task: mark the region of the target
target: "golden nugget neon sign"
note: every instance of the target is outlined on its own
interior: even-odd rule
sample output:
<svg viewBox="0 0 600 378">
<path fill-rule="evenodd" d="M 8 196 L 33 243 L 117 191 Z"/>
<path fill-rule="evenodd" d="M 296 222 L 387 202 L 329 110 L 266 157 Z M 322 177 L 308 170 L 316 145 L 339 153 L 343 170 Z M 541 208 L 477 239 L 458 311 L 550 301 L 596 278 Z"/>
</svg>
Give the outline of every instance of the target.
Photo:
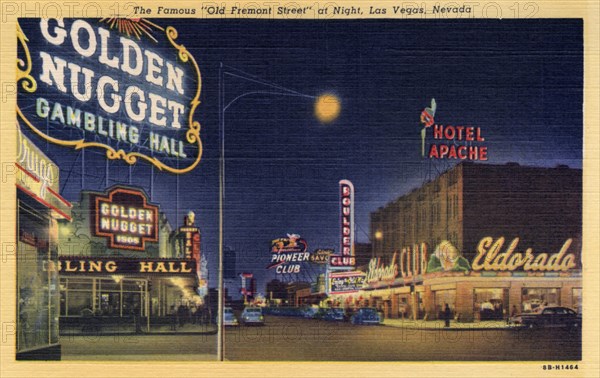
<svg viewBox="0 0 600 378">
<path fill-rule="evenodd" d="M 576 267 L 575 259 L 577 259 L 573 253 L 566 254 L 572 242 L 572 239 L 567 239 L 558 253 L 550 255 L 546 253 L 533 254 L 532 248 L 527 248 L 524 253 L 518 252 L 514 252 L 519 242 L 519 238 L 515 238 L 508 246 L 505 252 L 501 253 L 500 252 L 505 242 L 505 238 L 501 237 L 494 241 L 492 237 L 484 237 L 479 243 L 477 250 L 477 255 L 473 261 L 472 268 L 474 270 L 513 271 L 521 268 L 526 271 L 561 271 L 565 272 Z"/>
<path fill-rule="evenodd" d="M 102 19 L 98 26 L 84 20 L 43 19 L 39 22 L 40 50 L 30 53 L 27 38 L 19 25 L 16 35 L 24 51 L 24 59 L 18 59 L 17 80 L 26 94 L 39 94 L 32 105 L 30 98 L 18 102 L 17 111 L 19 118 L 37 135 L 52 143 L 77 149 L 90 148 L 105 148 L 107 159 L 122 159 L 132 165 L 139 159 L 146 160 L 160 169 L 179 174 L 189 172 L 197 166 L 201 158 L 200 124 L 192 119 L 199 102 L 201 87 L 201 75 L 196 61 L 185 47 L 176 43 L 177 31 L 172 27 L 163 28 L 143 19 L 130 20 Z M 174 49 L 172 54 L 161 55 L 156 52 L 160 47 L 149 49 L 140 37 L 144 35 L 157 42 L 149 30 L 164 32 L 164 36 Z M 184 167 L 173 167 L 164 162 L 168 158 L 189 158 L 190 164 Z M 62 136 L 52 132 L 52 128 L 70 131 L 84 138 L 67 140 Z M 25 108 L 35 109 L 31 113 L 22 112 Z"/>
</svg>

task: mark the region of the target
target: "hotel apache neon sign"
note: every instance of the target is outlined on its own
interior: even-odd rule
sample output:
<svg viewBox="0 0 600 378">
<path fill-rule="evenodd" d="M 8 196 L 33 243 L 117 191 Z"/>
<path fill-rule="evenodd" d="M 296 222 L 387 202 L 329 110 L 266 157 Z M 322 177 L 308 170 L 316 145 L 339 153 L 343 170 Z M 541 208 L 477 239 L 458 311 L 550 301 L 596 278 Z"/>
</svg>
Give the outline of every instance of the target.
<svg viewBox="0 0 600 378">
<path fill-rule="evenodd" d="M 17 80 L 19 87 L 17 110 L 18 118 L 36 134 L 48 142 L 75 149 L 94 148 L 105 149 L 107 159 L 122 159 L 130 165 L 142 159 L 163 170 L 178 174 L 189 172 L 199 164 L 202 153 L 199 122 L 192 120 L 199 101 L 201 86 L 201 75 L 196 61 L 183 45 L 176 43 L 178 32 L 172 27 L 163 28 L 145 19 L 111 19 L 92 21 L 77 19 L 41 19 L 37 27 L 27 28 L 27 34 L 17 25 L 17 37 L 21 47 L 17 64 Z M 169 161 L 187 159 L 187 166 L 173 166 Z"/>
<path fill-rule="evenodd" d="M 430 159 L 448 159 L 463 160 L 484 161 L 488 160 L 488 153 L 487 146 L 479 145 L 486 140 L 482 135 L 481 127 L 444 125 L 435 123 L 435 115 L 437 107 L 435 99 L 431 99 L 431 107 L 427 107 L 421 112 L 420 121 L 423 126 L 421 131 L 422 147 L 422 156 L 425 157 L 425 141 L 427 133 L 427 129 L 432 127 L 432 135 L 434 140 L 439 141 L 444 141 L 447 143 L 432 143 L 429 147 L 429 151 L 427 155 Z"/>
</svg>

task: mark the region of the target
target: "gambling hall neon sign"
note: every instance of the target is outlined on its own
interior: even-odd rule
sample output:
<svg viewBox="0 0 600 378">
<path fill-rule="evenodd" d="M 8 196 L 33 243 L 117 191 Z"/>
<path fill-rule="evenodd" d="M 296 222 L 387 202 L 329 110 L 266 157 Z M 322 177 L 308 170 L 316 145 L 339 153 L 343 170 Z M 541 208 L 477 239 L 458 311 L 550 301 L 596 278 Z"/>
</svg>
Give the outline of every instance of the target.
<svg viewBox="0 0 600 378">
<path fill-rule="evenodd" d="M 17 65 L 17 81 L 20 85 L 17 109 L 18 118 L 37 135 L 49 142 L 74 149 L 95 148 L 105 149 L 107 159 L 122 159 L 130 165 L 142 159 L 163 170 L 178 174 L 189 172 L 199 164 L 202 153 L 199 122 L 193 120 L 194 113 L 200 102 L 201 75 L 196 61 L 183 45 L 176 43 L 178 32 L 172 27 L 163 28 L 144 19 L 104 19 L 97 21 L 58 19 L 41 19 L 38 26 L 27 29 L 29 38 L 18 25 L 17 37 L 23 51 Z M 161 41 L 171 48 L 171 52 L 160 44 L 151 32 L 159 32 Z M 166 51 L 164 57 L 156 51 Z M 176 166 L 172 162 L 174 158 L 179 162 Z"/>
</svg>

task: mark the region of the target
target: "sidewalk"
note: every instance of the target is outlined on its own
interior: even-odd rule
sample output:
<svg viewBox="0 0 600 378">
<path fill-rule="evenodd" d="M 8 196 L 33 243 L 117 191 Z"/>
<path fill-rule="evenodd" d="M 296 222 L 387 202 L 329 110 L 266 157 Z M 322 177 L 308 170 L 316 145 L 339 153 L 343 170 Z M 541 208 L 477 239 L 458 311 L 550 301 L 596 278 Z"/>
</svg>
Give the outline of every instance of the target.
<svg viewBox="0 0 600 378">
<path fill-rule="evenodd" d="M 446 328 L 444 320 L 421 320 L 397 319 L 384 319 L 383 325 L 393 327 L 414 329 L 427 330 L 460 330 L 464 331 L 469 330 L 480 330 L 503 329 L 517 329 L 521 327 L 513 324 L 507 324 L 505 320 L 491 320 L 463 323 L 452 320 L 450 323 L 450 327 Z"/>
<path fill-rule="evenodd" d="M 170 324 L 164 324 L 150 325 L 150 331 L 143 323 L 140 332 L 136 332 L 134 324 L 111 324 L 107 325 L 103 325 L 96 329 L 89 327 L 84 328 L 80 327 L 62 327 L 60 332 L 61 336 L 102 336 L 125 335 L 211 335 L 217 333 L 217 327 L 213 324 L 186 324 L 174 327 Z"/>
</svg>

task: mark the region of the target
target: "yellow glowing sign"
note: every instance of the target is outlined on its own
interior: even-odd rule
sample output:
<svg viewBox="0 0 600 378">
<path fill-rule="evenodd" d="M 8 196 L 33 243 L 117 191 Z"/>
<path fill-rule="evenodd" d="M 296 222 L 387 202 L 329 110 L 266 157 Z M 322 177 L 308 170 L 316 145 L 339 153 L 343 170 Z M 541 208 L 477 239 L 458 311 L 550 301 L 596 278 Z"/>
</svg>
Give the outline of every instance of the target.
<svg viewBox="0 0 600 378">
<path fill-rule="evenodd" d="M 479 243 L 477 250 L 477 255 L 473 261 L 472 268 L 475 271 L 481 270 L 500 271 L 513 271 L 521 268 L 526 271 L 560 271 L 564 272 L 576 267 L 576 256 L 572 253 L 567 254 L 568 249 L 572 243 L 572 239 L 567 239 L 564 243 L 559 252 L 554 254 L 543 253 L 533 254 L 532 248 L 528 248 L 523 252 L 515 252 L 517 246 L 519 242 L 519 238 L 515 238 L 507 247 L 505 252 L 500 253 L 505 242 L 505 238 L 501 237 L 494 241 L 492 237 L 484 237 Z"/>
<path fill-rule="evenodd" d="M 75 149 L 94 148 L 104 149 L 109 160 L 121 159 L 131 165 L 142 159 L 163 170 L 178 174 L 189 172 L 199 164 L 202 153 L 199 122 L 193 119 L 196 108 L 200 104 L 201 74 L 196 61 L 184 46 L 175 42 L 179 33 L 172 27 L 163 28 L 145 19 L 128 20 L 102 19 L 98 23 L 85 20 L 41 19 L 38 26 L 26 29 L 30 38 L 39 39 L 42 43 L 34 45 L 41 51 L 29 52 L 28 38 L 17 24 L 17 38 L 21 47 L 17 64 L 17 81 L 21 87 L 16 107 L 18 118 L 36 134 L 48 142 Z M 158 32 L 173 49 L 164 57 L 157 53 L 168 49 L 154 45 L 158 42 L 149 32 L 141 34 L 135 30 Z M 68 139 L 58 131 L 63 129 L 75 132 L 77 139 Z M 165 162 L 175 158 L 191 162 L 175 166 Z M 153 40 L 153 44 L 146 43 L 141 37 Z"/>
</svg>

